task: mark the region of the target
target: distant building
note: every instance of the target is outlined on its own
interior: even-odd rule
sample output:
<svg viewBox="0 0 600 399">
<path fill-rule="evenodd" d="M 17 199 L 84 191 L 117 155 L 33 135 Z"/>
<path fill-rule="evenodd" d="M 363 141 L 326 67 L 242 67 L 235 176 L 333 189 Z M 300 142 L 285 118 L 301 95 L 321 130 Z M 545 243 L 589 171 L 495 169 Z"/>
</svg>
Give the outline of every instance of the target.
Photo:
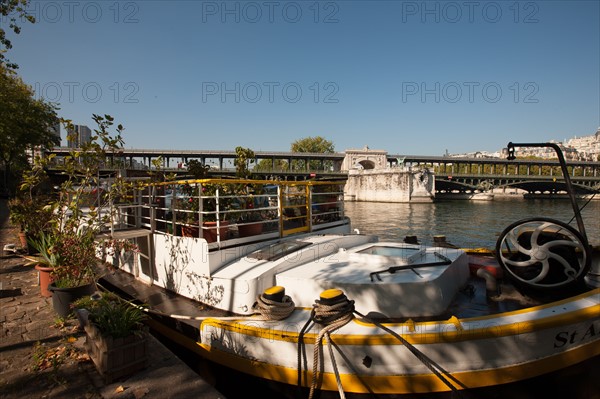
<svg viewBox="0 0 600 399">
<path fill-rule="evenodd" d="M 587 161 L 596 161 L 600 160 L 600 126 L 595 134 L 587 136 L 579 137 L 575 137 L 565 142 L 568 147 L 576 149 L 577 155 L 578 160 Z"/>
<path fill-rule="evenodd" d="M 50 127 L 50 131 L 54 134 L 55 134 L 57 138 L 59 143 L 60 143 L 61 139 L 61 132 L 60 123 L 61 122 L 57 121 Z"/>
<path fill-rule="evenodd" d="M 548 142 L 558 145 L 562 151 L 566 160 L 575 161 L 600 161 L 600 126 L 594 135 L 579 137 L 575 137 L 571 139 L 566 139 L 562 142 L 553 140 L 548 140 Z M 549 147 L 524 147 L 518 149 L 518 157 L 533 157 L 547 159 L 557 159 L 556 151 Z M 481 151 L 459 154 L 449 154 L 447 150 L 444 156 L 457 158 L 461 157 L 466 158 L 505 158 L 508 149 L 504 148 L 503 150 L 492 153 Z"/>
<path fill-rule="evenodd" d="M 78 148 L 85 144 L 90 142 L 92 133 L 90 128 L 84 125 L 74 125 L 74 129 L 68 131 L 67 142 L 67 146 L 70 148 Z"/>
</svg>

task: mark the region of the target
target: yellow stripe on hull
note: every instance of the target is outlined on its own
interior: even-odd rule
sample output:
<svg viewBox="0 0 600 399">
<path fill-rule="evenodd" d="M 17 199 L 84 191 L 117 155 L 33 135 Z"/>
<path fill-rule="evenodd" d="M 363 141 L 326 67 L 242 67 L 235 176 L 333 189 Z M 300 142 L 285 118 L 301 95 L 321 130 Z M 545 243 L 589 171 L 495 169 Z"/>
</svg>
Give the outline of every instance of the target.
<svg viewBox="0 0 600 399">
<path fill-rule="evenodd" d="M 452 318 L 441 322 L 424 322 L 386 323 L 387 328 L 391 328 L 421 351 L 437 358 L 437 362 L 466 388 L 481 388 L 520 381 L 571 366 L 600 355 L 600 288 L 574 298 L 528 309 L 491 316 L 465 319 Z M 202 342 L 197 342 L 156 322 L 151 325 L 168 337 L 208 360 L 253 376 L 295 386 L 298 378 L 295 363 L 296 342 L 301 338 L 299 332 L 309 314 L 309 309 L 298 309 L 290 318 L 276 322 L 267 322 L 249 317 L 232 320 L 207 319 L 200 324 Z M 333 333 L 331 339 L 340 350 L 348 355 L 355 366 L 361 366 L 364 354 L 381 355 L 377 369 L 357 367 L 349 368 L 338 353 L 338 366 L 342 366 L 340 378 L 345 392 L 388 394 L 421 393 L 450 391 L 448 386 L 416 360 L 396 338 L 372 325 L 355 320 L 338 331 L 357 331 L 344 334 Z M 309 361 L 308 370 L 304 372 L 303 385 L 308 386 L 312 379 L 312 349 L 317 336 L 313 330 L 303 336 Z M 337 391 L 336 377 L 329 370 L 319 375 L 322 390 Z M 472 353 L 480 353 L 479 359 L 472 359 L 465 351 L 473 341 Z M 261 354 L 258 348 L 259 343 L 274 345 Z M 264 359 L 267 353 L 274 353 L 273 364 Z M 521 352 L 521 348 L 529 354 L 521 356 L 507 348 Z M 285 352 L 288 356 L 284 362 L 277 361 Z M 407 365 L 405 361 L 415 361 L 419 367 Z M 414 373 L 399 371 L 405 366 Z M 498 355 L 494 351 L 496 344 L 500 345 Z M 489 327 L 477 328 L 487 322 Z"/>
<path fill-rule="evenodd" d="M 480 388 L 516 382 L 565 368 L 594 357 L 600 355 L 600 345 L 595 341 L 577 348 L 547 358 L 513 366 L 495 369 L 453 373 L 452 376 L 468 389 Z M 434 373 L 417 375 L 393 375 L 377 376 L 341 374 L 340 378 L 345 392 L 359 393 L 394 394 L 425 393 L 451 391 Z M 297 382 L 297 370 L 240 357 L 203 345 L 199 345 L 204 347 L 206 357 L 229 368 L 261 378 L 295 386 Z M 322 380 L 320 390 L 333 391 L 338 391 L 335 375 L 331 373 L 323 373 L 319 375 Z M 312 378 L 312 369 L 303 373 L 303 386 L 309 386 Z M 456 389 L 464 389 L 455 383 Z"/>
<path fill-rule="evenodd" d="M 426 344 L 460 342 L 470 340 L 496 338 L 533 332 L 540 330 L 564 326 L 595 319 L 600 319 L 600 303 L 577 310 L 538 319 L 533 319 L 537 313 L 543 310 L 580 299 L 591 298 L 598 302 L 600 293 L 600 288 L 567 300 L 498 315 L 475 318 L 463 319 L 452 318 L 447 321 L 435 322 L 429 322 L 383 323 L 388 327 L 395 326 L 397 331 L 411 344 Z M 203 327 L 213 327 L 262 339 L 277 341 L 296 342 L 300 337 L 297 332 L 289 330 L 278 330 L 273 327 L 267 328 L 249 324 L 247 318 L 237 320 L 231 320 L 207 319 L 202 323 Z M 335 334 L 335 342 L 339 345 L 389 345 L 398 344 L 397 339 L 381 330 L 381 334 Z M 500 317 L 516 315 L 525 315 L 531 313 L 533 320 L 502 324 Z M 456 327 L 475 322 L 485 323 L 486 320 L 491 323 L 485 327 L 464 329 Z M 317 335 L 313 333 L 306 333 L 303 338 L 303 343 L 311 343 L 315 341 Z M 367 327 L 374 325 L 354 319 L 354 323 Z"/>
</svg>

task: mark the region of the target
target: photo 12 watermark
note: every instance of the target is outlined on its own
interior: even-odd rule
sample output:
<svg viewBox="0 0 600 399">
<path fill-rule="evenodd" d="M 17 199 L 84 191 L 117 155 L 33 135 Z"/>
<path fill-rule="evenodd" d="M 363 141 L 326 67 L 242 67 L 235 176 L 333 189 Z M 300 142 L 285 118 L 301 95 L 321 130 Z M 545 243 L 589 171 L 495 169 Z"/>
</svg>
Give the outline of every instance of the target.
<svg viewBox="0 0 600 399">
<path fill-rule="evenodd" d="M 402 102 L 407 103 L 411 102 L 430 103 L 497 103 L 503 100 L 510 101 L 517 103 L 540 103 L 538 96 L 540 90 L 539 85 L 535 82 L 513 82 L 510 84 L 504 84 L 492 81 L 482 82 L 472 81 L 456 82 L 458 81 L 444 82 L 426 82 L 404 81 L 401 86 Z"/>
<path fill-rule="evenodd" d="M 114 82 L 104 85 L 97 82 L 80 82 L 71 81 L 67 82 L 37 82 L 32 85 L 35 93 L 35 98 L 44 100 L 55 103 L 74 103 L 78 102 L 97 103 L 102 100 L 108 100 L 116 103 L 131 104 L 135 104 L 139 103 L 138 95 L 140 91 L 139 85 L 135 82 Z"/>
<path fill-rule="evenodd" d="M 25 14 L 35 17 L 36 23 L 48 23 L 52 24 L 61 23 L 98 23 L 102 21 L 109 21 L 116 24 L 126 24 L 139 23 L 140 6 L 140 2 L 134 1 L 40 1 L 30 1 L 24 9 Z M 11 16 L 3 16 L 1 21 L 3 24 L 9 20 Z"/>
<path fill-rule="evenodd" d="M 401 18 L 403 23 L 411 22 L 432 23 L 498 23 L 502 21 L 517 23 L 531 24 L 539 22 L 539 3 L 535 2 L 511 1 L 402 1 L 401 8 Z"/>
<path fill-rule="evenodd" d="M 202 23 L 210 23 L 214 22 L 223 23 L 289 23 L 293 24 L 305 21 L 316 23 L 331 24 L 339 22 L 340 6 L 338 2 L 329 1 L 208 1 L 202 1 L 201 18 Z"/>
<path fill-rule="evenodd" d="M 205 103 L 213 102 L 228 103 L 272 103 L 283 102 L 288 103 L 309 102 L 330 104 L 339 103 L 338 95 L 340 91 L 339 85 L 335 82 L 330 81 L 325 83 L 315 82 L 305 85 L 294 81 L 282 82 L 271 81 L 265 82 L 257 82 L 253 81 L 249 82 L 226 82 L 206 81 L 201 84 L 202 102 Z"/>
</svg>

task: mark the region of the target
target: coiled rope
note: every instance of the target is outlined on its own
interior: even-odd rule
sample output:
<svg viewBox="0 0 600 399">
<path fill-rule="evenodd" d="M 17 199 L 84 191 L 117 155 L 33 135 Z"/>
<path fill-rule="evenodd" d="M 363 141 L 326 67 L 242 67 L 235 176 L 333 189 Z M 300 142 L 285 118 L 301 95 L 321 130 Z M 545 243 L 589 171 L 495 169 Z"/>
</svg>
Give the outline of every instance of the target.
<svg viewBox="0 0 600 399">
<path fill-rule="evenodd" d="M 458 390 L 456 386 L 466 389 L 464 385 L 447 371 L 400 335 L 382 324 L 367 317 L 354 309 L 354 301 L 348 299 L 338 290 L 327 290 L 331 291 L 339 291 L 342 295 L 331 303 L 323 299 L 316 300 L 309 319 L 300 332 L 298 343 L 298 387 L 302 387 L 302 348 L 304 340 L 304 335 L 312 322 L 323 326 L 319 332 L 314 344 L 313 371 L 309 399 L 313 398 L 314 392 L 317 388 L 317 377 L 319 373 L 320 358 L 323 339 L 326 339 L 340 397 L 344 399 L 345 397 L 333 351 L 334 346 L 342 355 L 346 359 L 340 349 L 332 342 L 330 334 L 354 319 L 355 315 L 361 317 L 363 321 L 370 323 L 387 332 L 399 341 L 456 395 L 463 397 L 462 392 Z"/>
<path fill-rule="evenodd" d="M 281 320 L 286 318 L 295 310 L 295 304 L 289 295 L 283 295 L 282 300 L 277 300 L 269 299 L 266 295 L 262 294 L 257 297 L 257 301 L 253 308 L 261 315 L 261 320 Z"/>
<path fill-rule="evenodd" d="M 316 300 L 311 312 L 311 316 L 300 332 L 298 344 L 299 345 L 298 358 L 298 376 L 299 386 L 301 386 L 301 347 L 304 335 L 311 322 L 321 325 L 322 327 L 317 336 L 313 349 L 313 371 L 309 399 L 312 399 L 318 383 L 317 379 L 320 364 L 319 360 L 324 339 L 326 339 L 339 393 L 341 399 L 345 398 L 345 396 L 333 350 L 330 334 L 336 330 L 344 326 L 354 318 L 354 301 L 348 300 L 342 292 L 338 290 L 329 290 L 324 292 L 325 295 L 331 295 L 331 297 L 325 299 L 322 293 L 320 300 Z"/>
</svg>

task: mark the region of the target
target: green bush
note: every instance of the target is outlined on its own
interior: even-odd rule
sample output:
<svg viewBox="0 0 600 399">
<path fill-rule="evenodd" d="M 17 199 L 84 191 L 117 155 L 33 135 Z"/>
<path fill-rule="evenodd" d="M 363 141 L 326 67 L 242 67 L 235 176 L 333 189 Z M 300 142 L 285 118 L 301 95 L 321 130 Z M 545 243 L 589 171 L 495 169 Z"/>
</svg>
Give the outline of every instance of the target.
<svg viewBox="0 0 600 399">
<path fill-rule="evenodd" d="M 113 338 L 126 337 L 132 334 L 139 334 L 142 330 L 147 316 L 143 308 L 134 305 L 122 299 L 113 293 L 104 292 L 99 295 L 87 296 L 76 301 L 73 306 L 78 309 L 86 309 L 89 313 L 89 322 L 95 325 L 104 336 L 112 336 Z"/>
</svg>

